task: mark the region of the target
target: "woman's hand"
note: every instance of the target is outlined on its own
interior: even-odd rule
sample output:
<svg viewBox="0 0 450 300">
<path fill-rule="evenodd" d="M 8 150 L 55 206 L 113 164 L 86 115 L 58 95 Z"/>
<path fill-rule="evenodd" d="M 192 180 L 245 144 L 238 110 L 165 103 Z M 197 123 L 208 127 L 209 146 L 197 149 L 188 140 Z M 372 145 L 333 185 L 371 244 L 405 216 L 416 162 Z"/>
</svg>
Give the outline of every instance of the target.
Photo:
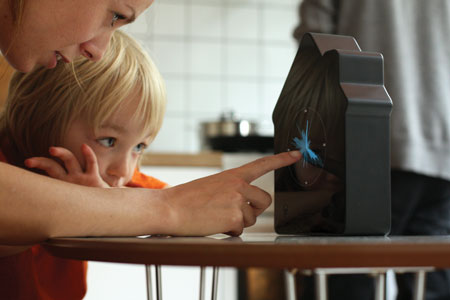
<svg viewBox="0 0 450 300">
<path fill-rule="evenodd" d="M 251 182 L 272 170 L 295 163 L 301 156 L 298 150 L 262 158 L 236 168 L 167 189 L 165 200 L 170 206 L 170 211 L 174 221 L 176 235 L 208 235 L 223 232 L 233 235 L 240 235 L 245 227 L 253 225 L 256 221 L 256 217 L 262 213 L 271 203 L 271 196 L 266 192 L 255 186 L 251 185 Z"/>
<path fill-rule="evenodd" d="M 100 177 L 97 159 L 93 150 L 88 145 L 84 144 L 82 146 L 82 153 L 85 159 L 86 165 L 84 170 L 75 156 L 72 152 L 65 148 L 59 147 L 51 147 L 49 150 L 50 155 L 60 160 L 62 164 L 53 159 L 44 157 L 35 157 L 25 160 L 25 165 L 29 168 L 39 169 L 45 171 L 50 177 L 68 182 L 86 186 L 97 187 L 109 187 L 109 185 Z"/>
</svg>

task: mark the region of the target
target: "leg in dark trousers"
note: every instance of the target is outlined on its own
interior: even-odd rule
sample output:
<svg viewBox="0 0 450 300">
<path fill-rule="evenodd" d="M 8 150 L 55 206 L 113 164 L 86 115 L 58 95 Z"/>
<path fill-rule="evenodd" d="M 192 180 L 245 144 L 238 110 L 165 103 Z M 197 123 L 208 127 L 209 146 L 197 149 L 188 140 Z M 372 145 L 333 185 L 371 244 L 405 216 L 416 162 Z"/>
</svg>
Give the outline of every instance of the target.
<svg viewBox="0 0 450 300">
<path fill-rule="evenodd" d="M 429 177 L 422 175 L 409 172 L 399 171 L 393 171 L 391 176 L 392 180 L 392 226 L 391 235 L 446 235 L 450 234 L 450 182 L 445 180 Z M 426 278 L 426 300 L 450 300 L 450 270 L 440 270 L 440 271 L 429 273 Z M 406 300 L 413 299 L 413 290 L 414 278 L 411 274 L 397 275 L 398 293 L 397 300 Z"/>
<path fill-rule="evenodd" d="M 328 300 L 370 300 L 374 299 L 375 293 L 375 288 L 374 279 L 366 275 L 332 275 L 328 277 Z M 301 277 L 297 279 L 298 293 L 298 300 L 311 300 L 315 299 L 315 283 L 313 277 Z"/>
<path fill-rule="evenodd" d="M 450 182 L 444 180 L 404 171 L 392 171 L 392 225 L 391 236 L 396 235 L 450 235 Z M 374 281 L 372 277 L 361 275 L 338 275 L 328 277 L 328 294 L 330 300 L 370 300 L 374 298 Z M 450 300 L 450 270 L 440 270 L 426 275 L 426 300 Z M 397 275 L 398 295 L 397 300 L 409 300 L 413 299 L 414 276 L 411 274 Z M 315 299 L 314 279 L 309 277 L 303 277 L 298 280 L 299 299 L 304 300 Z"/>
</svg>

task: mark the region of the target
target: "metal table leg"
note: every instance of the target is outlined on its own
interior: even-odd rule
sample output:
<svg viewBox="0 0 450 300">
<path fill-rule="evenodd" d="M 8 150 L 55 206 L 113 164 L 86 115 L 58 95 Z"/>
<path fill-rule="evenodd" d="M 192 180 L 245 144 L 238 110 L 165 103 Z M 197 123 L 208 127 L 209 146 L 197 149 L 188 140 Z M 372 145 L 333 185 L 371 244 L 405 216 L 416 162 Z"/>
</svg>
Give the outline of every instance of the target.
<svg viewBox="0 0 450 300">
<path fill-rule="evenodd" d="M 426 276 L 426 272 L 425 270 L 421 270 L 415 273 L 414 293 L 414 300 L 424 300 L 425 298 L 425 290 Z"/>
<path fill-rule="evenodd" d="M 386 272 L 381 272 L 374 275 L 375 277 L 375 289 L 376 287 L 375 294 L 375 299 L 378 300 L 385 300 L 386 296 Z"/>
<path fill-rule="evenodd" d="M 156 299 L 158 300 L 162 300 L 162 284 L 161 271 L 161 267 L 160 265 L 156 265 L 155 267 L 156 279 Z"/>
<path fill-rule="evenodd" d="M 315 275 L 315 282 L 316 300 L 326 300 L 328 295 L 327 286 L 327 275 L 340 274 L 370 274 L 376 278 L 376 300 L 382 300 L 386 298 L 386 274 L 389 269 L 391 269 L 396 273 L 415 273 L 415 281 L 414 300 L 424 300 L 425 290 L 425 279 L 426 273 L 434 270 L 434 267 L 401 267 L 385 268 L 382 267 L 378 268 L 326 268 L 314 269 L 313 272 Z"/>
<path fill-rule="evenodd" d="M 326 300 L 328 299 L 327 282 L 327 274 L 324 272 L 320 271 L 316 271 L 315 276 L 315 284 L 316 296 L 316 300 Z"/>
<path fill-rule="evenodd" d="M 205 300 L 205 288 L 206 284 L 205 273 L 206 267 L 203 267 L 203 265 L 200 269 L 200 281 L 199 296 L 199 300 Z"/>
<path fill-rule="evenodd" d="M 146 265 L 145 267 L 146 273 L 146 277 L 147 285 L 146 283 L 147 291 L 147 300 L 153 300 L 153 290 L 152 285 L 153 285 L 152 281 L 151 270 L 151 265 Z"/>
<path fill-rule="evenodd" d="M 285 284 L 285 288 L 287 299 L 288 300 L 296 300 L 296 292 L 295 277 L 295 273 L 285 269 L 284 272 Z"/>
<path fill-rule="evenodd" d="M 219 267 L 213 267 L 212 279 L 211 298 L 212 300 L 216 300 L 217 299 L 218 289 L 218 285 Z M 199 299 L 201 300 L 205 300 L 206 277 L 206 267 L 202 266 L 200 269 L 200 280 Z"/>
<path fill-rule="evenodd" d="M 214 266 L 213 269 L 212 286 L 212 291 L 211 298 L 212 300 L 216 300 L 217 299 L 218 289 L 218 283 L 219 267 Z"/>
</svg>

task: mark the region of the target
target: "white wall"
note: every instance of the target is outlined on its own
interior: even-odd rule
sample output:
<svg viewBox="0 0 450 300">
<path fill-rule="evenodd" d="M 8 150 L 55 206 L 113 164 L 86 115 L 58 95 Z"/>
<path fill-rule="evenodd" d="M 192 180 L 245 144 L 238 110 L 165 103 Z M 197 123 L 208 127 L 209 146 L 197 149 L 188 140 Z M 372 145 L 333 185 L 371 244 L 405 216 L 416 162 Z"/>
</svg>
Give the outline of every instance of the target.
<svg viewBox="0 0 450 300">
<path fill-rule="evenodd" d="M 199 150 L 199 122 L 217 119 L 221 112 L 233 110 L 242 118 L 258 121 L 261 135 L 273 135 L 271 115 L 298 46 L 292 38 L 292 32 L 297 22 L 297 7 L 300 0 L 156 0 L 149 10 L 134 23 L 126 27 L 126 31 L 139 40 L 150 53 L 165 79 L 168 90 L 168 106 L 163 128 L 149 150 L 161 151 L 195 152 Z"/>
<path fill-rule="evenodd" d="M 143 265 L 119 264 L 96 262 L 89 262 L 88 265 L 89 270 L 88 275 L 88 291 L 84 300 L 147 300 L 145 267 Z M 184 267 L 162 266 L 162 298 L 165 300 L 199 300 L 200 275 L 200 267 Z M 237 300 L 237 270 L 230 268 L 219 268 L 218 294 L 217 295 L 218 300 Z M 206 271 L 206 284 L 205 291 L 206 299 L 210 299 L 212 282 L 212 268 L 208 267 Z M 152 273 L 153 285 L 155 278 L 155 274 L 153 268 Z M 156 299 L 156 295 L 153 291 L 153 299 Z"/>
</svg>

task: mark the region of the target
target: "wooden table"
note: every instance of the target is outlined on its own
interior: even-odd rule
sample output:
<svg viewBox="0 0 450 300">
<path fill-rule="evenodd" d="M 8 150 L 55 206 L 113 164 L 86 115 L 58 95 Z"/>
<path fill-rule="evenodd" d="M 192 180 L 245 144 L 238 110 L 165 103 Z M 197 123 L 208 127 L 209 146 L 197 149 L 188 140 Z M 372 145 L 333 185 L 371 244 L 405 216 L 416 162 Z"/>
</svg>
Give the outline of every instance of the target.
<svg viewBox="0 0 450 300">
<path fill-rule="evenodd" d="M 422 299 L 425 273 L 435 268 L 450 268 L 450 236 L 406 237 L 315 237 L 281 236 L 274 234 L 262 234 L 252 233 L 236 237 L 221 235 L 206 237 L 152 237 L 84 238 L 58 238 L 49 240 L 43 245 L 52 255 L 64 258 L 112 262 L 131 263 L 160 266 L 162 265 L 207 266 L 219 267 L 223 266 L 244 268 L 253 267 L 276 268 L 286 269 L 286 278 L 289 285 L 288 298 L 294 300 L 295 294 L 292 270 L 313 270 L 317 279 L 317 299 L 326 299 L 326 276 L 330 274 L 355 273 L 371 273 L 377 277 L 377 299 L 384 299 L 384 281 L 387 269 L 393 269 L 402 272 L 416 272 L 416 299 Z"/>
</svg>

